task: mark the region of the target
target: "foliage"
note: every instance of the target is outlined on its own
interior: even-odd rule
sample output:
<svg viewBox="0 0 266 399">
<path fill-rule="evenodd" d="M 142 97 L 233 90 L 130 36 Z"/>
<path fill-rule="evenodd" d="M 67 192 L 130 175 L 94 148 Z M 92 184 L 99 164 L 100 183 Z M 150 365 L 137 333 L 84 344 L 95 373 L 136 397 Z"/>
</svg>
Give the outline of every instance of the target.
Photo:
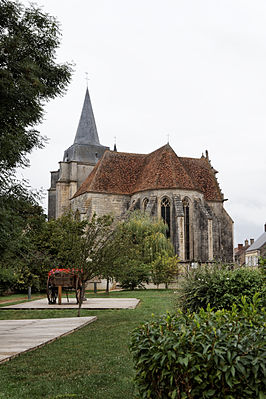
<svg viewBox="0 0 266 399">
<path fill-rule="evenodd" d="M 0 270 L 3 289 L 12 287 L 23 289 L 28 285 L 33 285 L 37 290 L 40 286 L 40 265 L 44 256 L 36 251 L 34 240 L 39 228 L 44 221 L 43 211 L 38 204 L 38 197 L 31 192 L 24 182 L 17 182 L 15 178 L 15 167 L 28 165 L 27 155 L 35 148 L 41 148 L 44 141 L 35 127 L 42 121 L 44 113 L 44 103 L 64 93 L 66 87 L 70 80 L 71 68 L 70 64 L 56 64 L 56 50 L 59 46 L 60 38 L 59 26 L 56 20 L 33 5 L 27 8 L 17 1 L 5 0 L 0 0 Z"/>
<path fill-rule="evenodd" d="M 12 288 L 16 281 L 16 276 L 14 272 L 11 268 L 4 268 L 0 267 L 0 295 L 2 295 Z"/>
<path fill-rule="evenodd" d="M 116 244 L 119 249 L 114 265 L 115 275 L 116 280 L 120 282 L 123 288 L 128 288 L 133 289 L 138 287 L 142 287 L 144 282 L 149 282 L 152 270 L 154 277 L 160 266 L 164 267 L 167 263 L 166 259 L 170 256 L 174 256 L 174 251 L 171 242 L 166 238 L 165 233 L 167 228 L 162 220 L 153 219 L 146 215 L 140 212 L 133 212 L 127 219 L 119 224 L 116 229 L 115 240 Z M 165 271 L 161 273 L 161 281 L 167 283 L 172 272 L 171 268 L 165 267 Z M 164 264 L 161 260 L 163 256 L 165 260 Z"/>
<path fill-rule="evenodd" d="M 109 215 L 98 217 L 94 214 L 91 220 L 85 219 L 81 221 L 75 218 L 72 213 L 68 213 L 57 219 L 46 223 L 39 239 L 38 245 L 46 254 L 46 258 L 50 260 L 50 268 L 58 267 L 79 269 L 79 276 L 82 282 L 82 287 L 83 291 L 81 298 L 83 297 L 86 282 L 101 274 L 105 271 L 106 264 L 108 260 L 108 255 L 106 248 L 113 234 L 112 219 Z M 82 305 L 82 301 L 80 301 L 80 306 Z"/>
<path fill-rule="evenodd" d="M 156 259 L 152 262 L 151 277 L 153 283 L 158 286 L 160 284 L 165 283 L 166 285 L 172 281 L 174 277 L 178 276 L 178 260 L 177 256 L 173 256 L 171 257 L 168 255 L 164 253 L 157 255 Z"/>
<path fill-rule="evenodd" d="M 223 309 L 230 309 L 233 304 L 239 305 L 241 302 L 241 296 L 246 296 L 247 300 L 251 300 L 255 292 L 262 292 L 265 288 L 265 280 L 259 271 L 247 268 L 242 268 L 231 270 L 225 267 L 215 266 L 204 266 L 191 270 L 187 276 L 181 281 L 179 291 L 179 305 L 184 310 L 197 311 L 202 307 L 206 310 L 208 303 L 214 310 Z M 265 295 L 263 305 L 265 307 Z"/>
<path fill-rule="evenodd" d="M 44 102 L 63 94 L 66 86 L 70 82 L 71 68 L 70 64 L 56 64 L 56 51 L 60 42 L 60 35 L 59 24 L 55 19 L 33 5 L 26 9 L 21 3 L 9 0 L 0 0 L 0 112 L 0 175 L 3 180 L 9 173 L 11 168 L 28 163 L 26 156 L 34 147 L 42 147 L 43 141 L 34 126 L 42 121 L 44 114 L 43 110 Z"/>
<path fill-rule="evenodd" d="M 231 311 L 222 310 L 214 312 L 208 307 L 206 311 L 201 309 L 199 314 L 191 313 L 184 314 L 180 311 L 177 315 L 172 316 L 168 314 L 159 319 L 145 324 L 133 331 L 130 349 L 133 355 L 136 372 L 136 380 L 139 390 L 139 398 L 161 399 L 165 398 L 180 399 L 192 398 L 197 399 L 212 398 L 219 399 L 245 399 L 256 398 L 263 399 L 266 387 L 265 382 L 265 374 L 266 370 L 265 357 L 266 346 L 264 333 L 265 313 L 258 305 L 258 295 L 254 295 L 253 303 L 248 304 L 243 296 L 240 310 L 234 305 Z"/>
<path fill-rule="evenodd" d="M 148 284 L 150 279 L 150 268 L 148 264 L 142 263 L 139 259 L 133 260 L 135 259 L 127 259 L 125 267 L 120 268 L 122 269 L 118 271 L 118 278 L 121 283 L 121 287 L 124 289 L 128 289 L 133 290 L 136 288 L 145 288 L 144 283 Z"/>
<path fill-rule="evenodd" d="M 259 262 L 259 268 L 265 277 L 266 275 L 266 258 L 260 257 Z"/>
<path fill-rule="evenodd" d="M 2 285 L 2 290 L 12 289 L 25 290 L 30 285 L 35 289 L 40 289 L 40 266 L 34 244 L 35 239 L 41 229 L 45 219 L 42 208 L 37 204 L 38 196 L 28 191 L 20 183 L 10 192 L 0 195 L 0 270 Z"/>
</svg>

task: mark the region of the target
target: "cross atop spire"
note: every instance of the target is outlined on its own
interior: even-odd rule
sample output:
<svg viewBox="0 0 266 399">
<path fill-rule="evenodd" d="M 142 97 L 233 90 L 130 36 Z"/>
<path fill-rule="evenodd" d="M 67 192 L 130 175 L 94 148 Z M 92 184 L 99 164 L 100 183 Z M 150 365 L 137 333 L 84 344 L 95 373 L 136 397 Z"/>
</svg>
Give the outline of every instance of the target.
<svg viewBox="0 0 266 399">
<path fill-rule="evenodd" d="M 85 72 L 86 77 L 85 78 L 87 87 L 88 87 L 88 83 L 89 79 L 88 76 L 88 72 Z"/>
<path fill-rule="evenodd" d="M 88 89 L 87 87 L 84 102 L 81 114 L 80 119 L 75 138 L 74 144 L 89 144 L 100 145 L 97 129 L 92 108 L 91 102 Z"/>
</svg>

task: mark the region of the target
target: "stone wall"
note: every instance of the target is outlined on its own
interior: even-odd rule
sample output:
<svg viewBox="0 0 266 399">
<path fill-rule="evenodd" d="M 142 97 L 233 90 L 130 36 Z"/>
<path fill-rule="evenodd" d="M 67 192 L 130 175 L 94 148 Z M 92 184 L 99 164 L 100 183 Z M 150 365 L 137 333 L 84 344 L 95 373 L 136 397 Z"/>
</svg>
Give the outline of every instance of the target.
<svg viewBox="0 0 266 399">
<path fill-rule="evenodd" d="M 48 191 L 48 220 L 57 218 L 56 217 L 56 183 L 59 177 L 59 170 L 57 171 L 52 171 L 51 174 L 51 186 L 49 190 Z"/>
<path fill-rule="evenodd" d="M 78 209 L 82 217 L 91 217 L 95 213 L 99 216 L 109 214 L 115 217 L 119 217 L 120 216 L 127 211 L 129 204 L 129 196 L 125 195 L 104 194 L 98 193 L 85 193 L 71 200 L 71 208 L 74 212 Z"/>
<path fill-rule="evenodd" d="M 51 187 L 48 194 L 48 219 L 57 218 L 63 215 L 63 213 L 70 210 L 70 200 L 76 192 L 77 190 L 93 169 L 95 166 L 87 163 L 81 163 L 72 161 L 70 162 L 59 162 L 60 169 L 55 172 L 51 172 Z"/>
<path fill-rule="evenodd" d="M 144 210 L 145 199 L 150 200 L 146 205 L 145 212 L 152 216 L 161 218 L 161 210 L 160 205 L 163 198 L 168 197 L 170 204 L 170 212 L 171 220 L 170 237 L 176 252 L 182 262 L 198 262 L 202 263 L 215 261 L 233 262 L 233 222 L 223 207 L 222 202 L 205 202 L 203 194 L 193 191 L 177 190 L 149 190 L 134 194 L 133 196 L 101 193 L 85 193 L 71 200 L 71 208 L 74 212 L 78 209 L 82 217 L 91 217 L 94 212 L 98 215 L 110 214 L 115 217 L 119 217 L 129 211 L 136 209 Z M 186 258 L 185 243 L 185 234 L 183 204 L 184 199 L 189 203 L 189 259 Z"/>
</svg>

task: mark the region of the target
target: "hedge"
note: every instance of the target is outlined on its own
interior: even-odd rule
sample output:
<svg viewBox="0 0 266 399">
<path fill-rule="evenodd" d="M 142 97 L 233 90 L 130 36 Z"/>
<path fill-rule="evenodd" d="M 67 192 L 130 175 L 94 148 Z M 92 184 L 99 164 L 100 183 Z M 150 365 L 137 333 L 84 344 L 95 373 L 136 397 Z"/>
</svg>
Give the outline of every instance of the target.
<svg viewBox="0 0 266 399">
<path fill-rule="evenodd" d="M 248 301 L 252 301 L 253 296 L 257 292 L 261 292 L 262 301 L 261 305 L 265 307 L 266 305 L 265 274 L 263 275 L 262 271 L 257 269 L 241 268 L 233 270 L 229 270 L 225 267 L 220 268 L 218 265 L 211 267 L 201 267 L 190 272 L 187 277 L 182 280 L 180 284 L 178 299 L 178 306 L 185 310 L 198 312 L 202 306 L 205 310 L 209 303 L 214 310 L 225 308 L 229 310 L 233 304 L 240 305 L 242 296 L 245 296 Z"/>
<path fill-rule="evenodd" d="M 202 399 L 206 398 L 225 399 L 263 399 L 266 391 L 265 339 L 264 330 L 266 318 L 264 309 L 259 308 L 259 297 L 255 294 L 253 303 L 247 303 L 244 297 L 239 311 L 235 305 L 231 311 L 222 310 L 215 312 L 208 307 L 206 311 L 201 309 L 199 313 L 184 313 L 180 311 L 175 315 L 167 314 L 159 319 L 149 322 L 134 330 L 132 334 L 130 347 L 133 357 L 136 373 L 135 379 L 139 393 L 137 397 L 142 398 L 162 399 L 166 398 L 177 399 Z"/>
</svg>

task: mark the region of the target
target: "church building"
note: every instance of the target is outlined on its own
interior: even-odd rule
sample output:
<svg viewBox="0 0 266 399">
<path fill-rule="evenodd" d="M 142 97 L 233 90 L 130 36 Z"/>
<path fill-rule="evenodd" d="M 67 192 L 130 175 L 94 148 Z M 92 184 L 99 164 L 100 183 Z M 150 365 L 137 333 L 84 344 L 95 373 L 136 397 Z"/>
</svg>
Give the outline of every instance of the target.
<svg viewBox="0 0 266 399">
<path fill-rule="evenodd" d="M 59 170 L 51 173 L 51 185 L 48 196 L 48 219 L 58 218 L 65 212 L 71 210 L 80 214 L 81 218 L 90 217 L 95 213 L 98 215 L 111 214 L 115 217 L 122 217 L 128 212 L 138 209 L 153 217 L 163 218 L 168 227 L 167 235 L 171 240 L 181 262 L 188 263 L 197 262 L 202 263 L 218 261 L 233 262 L 233 221 L 224 208 L 223 204 L 225 200 L 218 183 L 216 176 L 217 172 L 212 166 L 207 153 L 199 158 L 179 157 L 168 143 L 162 147 L 148 154 L 141 154 L 118 152 L 115 147 L 113 151 L 100 143 L 89 94 L 87 89 L 78 127 L 73 145 L 64 152 L 63 162 L 59 162 Z"/>
</svg>

